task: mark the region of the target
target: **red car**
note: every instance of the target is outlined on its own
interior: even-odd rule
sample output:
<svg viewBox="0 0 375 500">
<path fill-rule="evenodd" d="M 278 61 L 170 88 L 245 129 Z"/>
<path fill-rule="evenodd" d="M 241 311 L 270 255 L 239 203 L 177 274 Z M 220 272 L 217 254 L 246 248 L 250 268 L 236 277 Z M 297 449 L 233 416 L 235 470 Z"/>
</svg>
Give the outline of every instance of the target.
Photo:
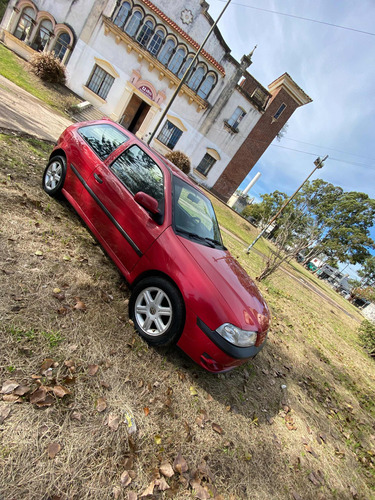
<svg viewBox="0 0 375 500">
<path fill-rule="evenodd" d="M 108 120 L 73 124 L 63 132 L 51 155 L 43 176 L 43 188 L 51 197 L 62 193 L 82 218 L 127 280 L 132 290 L 129 306 L 129 313 L 139 334 L 151 344 L 157 346 L 175 343 L 198 364 L 212 372 L 227 371 L 255 356 L 264 346 L 270 319 L 268 307 L 254 283 L 223 245 L 218 223 L 210 200 L 185 174 L 122 127 Z"/>
</svg>

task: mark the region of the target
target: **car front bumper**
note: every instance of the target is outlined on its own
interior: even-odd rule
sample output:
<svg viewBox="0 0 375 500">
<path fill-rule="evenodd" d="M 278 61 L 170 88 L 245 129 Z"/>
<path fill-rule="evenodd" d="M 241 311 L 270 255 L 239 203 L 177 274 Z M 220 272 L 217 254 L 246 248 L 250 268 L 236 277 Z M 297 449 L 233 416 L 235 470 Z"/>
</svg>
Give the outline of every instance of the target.
<svg viewBox="0 0 375 500">
<path fill-rule="evenodd" d="M 265 345 L 265 340 L 260 346 L 242 347 L 238 347 L 230 343 L 218 334 L 215 330 L 212 330 L 199 318 L 192 313 L 187 315 L 185 327 L 183 332 L 177 344 L 184 352 L 198 364 L 207 370 L 214 373 L 226 372 L 244 363 L 248 360 L 255 357 Z"/>
</svg>

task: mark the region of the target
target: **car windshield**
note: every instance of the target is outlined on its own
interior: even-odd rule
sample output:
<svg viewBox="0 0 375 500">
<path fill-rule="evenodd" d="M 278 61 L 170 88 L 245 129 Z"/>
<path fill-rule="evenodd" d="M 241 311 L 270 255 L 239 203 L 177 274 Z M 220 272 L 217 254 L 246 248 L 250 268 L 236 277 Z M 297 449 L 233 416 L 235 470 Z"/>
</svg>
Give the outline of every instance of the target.
<svg viewBox="0 0 375 500">
<path fill-rule="evenodd" d="M 219 227 L 213 207 L 209 199 L 202 193 L 189 184 L 174 175 L 173 219 L 173 225 L 176 233 L 210 247 L 218 248 L 224 248 L 223 245 Z"/>
</svg>

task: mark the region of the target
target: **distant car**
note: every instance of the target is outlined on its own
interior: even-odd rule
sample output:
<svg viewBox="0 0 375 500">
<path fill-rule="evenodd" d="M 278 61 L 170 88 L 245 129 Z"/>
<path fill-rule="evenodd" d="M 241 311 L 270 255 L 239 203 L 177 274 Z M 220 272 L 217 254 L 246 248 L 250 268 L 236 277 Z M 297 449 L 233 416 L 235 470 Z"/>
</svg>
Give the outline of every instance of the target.
<svg viewBox="0 0 375 500">
<path fill-rule="evenodd" d="M 270 318 L 268 308 L 258 289 L 243 269 L 224 247 L 217 220 L 210 200 L 187 176 L 129 132 L 109 120 L 73 124 L 62 133 L 51 155 L 43 176 L 43 189 L 52 197 L 62 193 L 82 218 L 127 280 L 132 290 L 129 306 L 129 313 L 139 334 L 152 345 L 159 346 L 175 343 L 198 364 L 212 372 L 227 371 L 255 356 L 265 344 Z"/>
</svg>

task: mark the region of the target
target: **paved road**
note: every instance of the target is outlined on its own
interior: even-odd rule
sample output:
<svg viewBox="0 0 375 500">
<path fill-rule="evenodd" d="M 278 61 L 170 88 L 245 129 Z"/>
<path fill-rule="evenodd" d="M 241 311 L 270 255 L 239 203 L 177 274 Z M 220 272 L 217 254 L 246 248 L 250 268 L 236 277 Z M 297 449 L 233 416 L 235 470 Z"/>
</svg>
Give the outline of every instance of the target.
<svg viewBox="0 0 375 500">
<path fill-rule="evenodd" d="M 9 131 L 15 131 L 30 135 L 41 139 L 54 142 L 65 128 L 71 124 L 72 122 L 51 109 L 41 101 L 2 76 L 0 74 L 0 128 Z"/>
</svg>

